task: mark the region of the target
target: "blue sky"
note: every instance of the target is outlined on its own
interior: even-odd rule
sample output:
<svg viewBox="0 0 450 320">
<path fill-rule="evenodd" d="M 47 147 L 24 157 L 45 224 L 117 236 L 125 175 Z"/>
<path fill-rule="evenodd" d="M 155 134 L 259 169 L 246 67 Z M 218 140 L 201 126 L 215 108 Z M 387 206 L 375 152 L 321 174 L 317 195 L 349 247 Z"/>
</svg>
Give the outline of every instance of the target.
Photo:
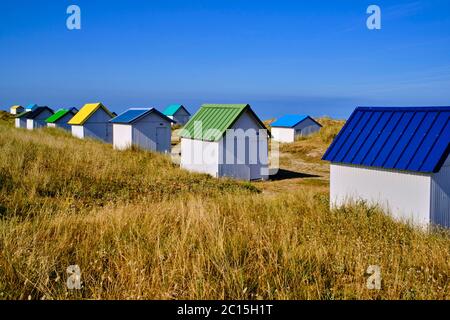
<svg viewBox="0 0 450 320">
<path fill-rule="evenodd" d="M 263 119 L 276 117 L 286 113 L 306 113 L 316 116 L 327 115 L 344 119 L 357 105 L 450 105 L 450 0 L 410 1 L 356 1 L 214 0 L 192 1 L 153 0 L 103 1 L 97 0 L 47 1 L 1 0 L 0 5 L 0 108 L 6 109 L 10 105 L 35 103 L 52 107 L 79 107 L 88 102 L 100 101 L 113 110 L 119 112 L 130 107 L 162 107 L 171 103 L 183 103 L 193 111 L 202 103 L 249 103 Z M 382 12 L 382 29 L 374 31 L 366 29 L 366 9 L 371 4 L 380 5 Z M 66 8 L 71 4 L 80 5 L 82 30 L 69 31 L 66 27 Z"/>
</svg>

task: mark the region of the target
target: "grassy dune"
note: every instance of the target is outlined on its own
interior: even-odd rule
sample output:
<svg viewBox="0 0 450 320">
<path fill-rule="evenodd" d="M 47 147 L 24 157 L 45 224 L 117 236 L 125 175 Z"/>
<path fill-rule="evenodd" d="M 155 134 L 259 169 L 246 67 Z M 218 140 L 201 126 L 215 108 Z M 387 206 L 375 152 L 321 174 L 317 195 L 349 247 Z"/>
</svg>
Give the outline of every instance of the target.
<svg viewBox="0 0 450 320">
<path fill-rule="evenodd" d="M 137 150 L 118 152 L 103 143 L 75 139 L 60 131 L 47 129 L 30 132 L 0 125 L 0 299 L 71 299 L 85 298 L 108 299 L 319 299 L 449 299 L 450 235 L 442 230 L 426 233 L 393 221 L 378 210 L 361 204 L 330 212 L 326 188 L 299 184 L 296 188 L 268 195 L 266 190 L 273 182 L 243 183 L 184 172 L 173 165 L 167 157 Z M 323 136 L 317 135 L 286 147 L 284 152 L 311 165 L 322 165 L 315 157 L 308 157 L 295 146 L 312 144 Z M 68 290 L 66 286 L 66 267 L 75 264 L 81 267 L 83 286 L 81 290 Z M 382 289 L 373 291 L 366 288 L 366 270 L 369 265 L 380 265 L 382 272 Z M 326 128 L 332 135 L 336 128 Z"/>
</svg>

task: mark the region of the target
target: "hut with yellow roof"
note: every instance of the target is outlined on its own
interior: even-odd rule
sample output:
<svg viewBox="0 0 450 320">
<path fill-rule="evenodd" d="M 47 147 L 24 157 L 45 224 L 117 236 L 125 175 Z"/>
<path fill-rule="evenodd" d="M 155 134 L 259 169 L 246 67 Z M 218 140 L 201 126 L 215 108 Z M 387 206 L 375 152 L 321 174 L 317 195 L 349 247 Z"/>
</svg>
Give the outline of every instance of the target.
<svg viewBox="0 0 450 320">
<path fill-rule="evenodd" d="M 20 105 L 15 105 L 10 108 L 10 113 L 14 115 L 17 115 L 25 111 L 25 109 Z"/>
<path fill-rule="evenodd" d="M 74 117 L 69 120 L 68 124 L 71 125 L 71 131 L 73 136 L 83 139 L 86 138 L 92 138 L 101 140 L 107 142 L 112 142 L 112 135 L 111 124 L 108 122 L 115 116 L 101 103 L 90 103 L 84 105 Z"/>
</svg>

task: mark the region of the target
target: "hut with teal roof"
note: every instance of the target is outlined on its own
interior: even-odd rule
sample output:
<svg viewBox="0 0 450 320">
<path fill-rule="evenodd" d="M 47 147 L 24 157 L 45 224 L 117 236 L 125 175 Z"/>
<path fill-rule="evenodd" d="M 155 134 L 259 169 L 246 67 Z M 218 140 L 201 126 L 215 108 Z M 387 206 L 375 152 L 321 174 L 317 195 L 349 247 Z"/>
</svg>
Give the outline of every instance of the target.
<svg viewBox="0 0 450 320">
<path fill-rule="evenodd" d="M 163 112 L 164 115 L 168 117 L 174 121 L 174 123 L 181 125 L 185 125 L 189 120 L 191 115 L 187 109 L 186 108 L 186 107 L 180 104 L 172 104 L 168 106 L 167 106 L 165 110 Z"/>
</svg>

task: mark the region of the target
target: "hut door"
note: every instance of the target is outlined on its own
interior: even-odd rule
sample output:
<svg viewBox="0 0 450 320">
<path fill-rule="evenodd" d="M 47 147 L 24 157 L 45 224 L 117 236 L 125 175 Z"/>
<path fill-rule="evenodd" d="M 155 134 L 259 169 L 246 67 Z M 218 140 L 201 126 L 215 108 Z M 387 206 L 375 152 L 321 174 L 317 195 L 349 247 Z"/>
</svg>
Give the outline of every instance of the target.
<svg viewBox="0 0 450 320">
<path fill-rule="evenodd" d="M 164 152 L 167 149 L 165 141 L 166 133 L 166 128 L 162 127 L 157 127 L 156 130 L 156 151 Z"/>
</svg>

